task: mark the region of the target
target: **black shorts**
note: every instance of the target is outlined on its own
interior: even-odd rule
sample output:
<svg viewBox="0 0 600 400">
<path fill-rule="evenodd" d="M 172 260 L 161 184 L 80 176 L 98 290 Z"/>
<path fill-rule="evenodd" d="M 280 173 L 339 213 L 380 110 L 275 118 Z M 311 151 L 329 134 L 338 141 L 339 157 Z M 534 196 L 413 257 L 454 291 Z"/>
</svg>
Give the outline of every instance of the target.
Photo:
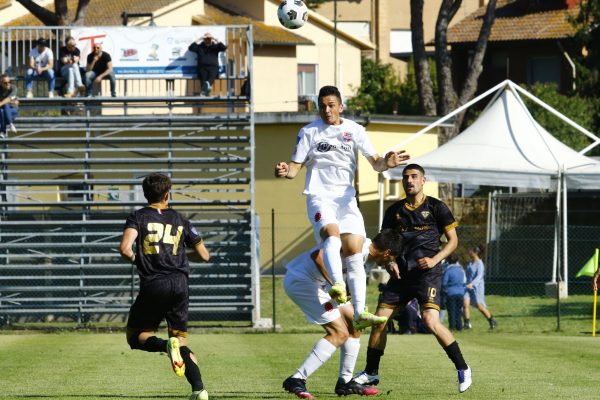
<svg viewBox="0 0 600 400">
<path fill-rule="evenodd" d="M 427 308 L 440 310 L 441 298 L 442 269 L 440 263 L 433 268 L 428 270 L 414 270 L 405 273 L 401 273 L 401 280 L 390 279 L 383 290 L 379 298 L 379 308 L 402 308 L 410 301 L 414 298 L 416 298 L 422 310 Z"/>
<path fill-rule="evenodd" d="M 187 327 L 189 302 L 188 287 L 188 278 L 183 274 L 177 272 L 167 276 L 154 279 L 148 282 L 141 284 L 139 293 L 130 310 L 127 325 L 127 329 L 144 330 L 156 330 L 159 326 L 163 319 L 166 319 L 169 330 L 187 332 Z"/>
</svg>

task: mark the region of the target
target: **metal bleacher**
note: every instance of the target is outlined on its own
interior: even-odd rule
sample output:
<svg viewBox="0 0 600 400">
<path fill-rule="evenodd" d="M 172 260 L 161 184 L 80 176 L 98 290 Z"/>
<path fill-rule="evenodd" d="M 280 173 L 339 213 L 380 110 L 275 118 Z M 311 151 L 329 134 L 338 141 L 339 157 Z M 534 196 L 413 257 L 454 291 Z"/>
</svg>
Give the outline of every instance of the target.
<svg viewBox="0 0 600 400">
<path fill-rule="evenodd" d="M 134 267 L 120 259 L 118 248 L 125 219 L 129 213 L 145 204 L 141 186 L 142 177 L 154 171 L 170 175 L 173 182 L 171 206 L 189 218 L 204 238 L 212 257 L 209 263 L 191 263 L 190 290 L 190 321 L 245 321 L 250 324 L 259 318 L 258 268 L 255 263 L 254 206 L 254 117 L 251 96 L 234 95 L 229 88 L 238 86 L 251 71 L 252 59 L 251 27 L 227 26 L 231 46 L 243 46 L 234 53 L 244 60 L 233 59 L 223 91 L 207 96 L 160 96 L 21 99 L 17 133 L 0 137 L 0 323 L 56 320 L 82 323 L 92 321 L 123 321 L 137 292 L 139 281 Z"/>
</svg>

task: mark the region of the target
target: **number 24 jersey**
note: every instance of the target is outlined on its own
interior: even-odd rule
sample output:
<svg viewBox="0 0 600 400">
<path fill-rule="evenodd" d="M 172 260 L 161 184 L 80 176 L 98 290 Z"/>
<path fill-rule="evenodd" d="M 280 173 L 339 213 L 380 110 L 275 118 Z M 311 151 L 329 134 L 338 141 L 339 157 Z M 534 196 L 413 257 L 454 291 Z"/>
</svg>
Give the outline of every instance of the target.
<svg viewBox="0 0 600 400">
<path fill-rule="evenodd" d="M 137 230 L 138 234 L 136 241 L 136 264 L 140 278 L 144 282 L 176 272 L 180 272 L 188 276 L 190 269 L 185 251 L 185 247 L 192 247 L 203 240 L 190 221 L 173 209 L 158 209 L 150 207 L 145 207 L 132 213 L 126 220 L 125 227 Z"/>
</svg>

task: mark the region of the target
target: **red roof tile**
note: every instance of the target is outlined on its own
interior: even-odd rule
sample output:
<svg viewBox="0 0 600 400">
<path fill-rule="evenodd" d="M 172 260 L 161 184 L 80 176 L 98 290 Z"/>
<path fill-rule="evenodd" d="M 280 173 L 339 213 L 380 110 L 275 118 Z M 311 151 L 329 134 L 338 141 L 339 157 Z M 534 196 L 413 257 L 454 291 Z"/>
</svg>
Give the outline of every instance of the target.
<svg viewBox="0 0 600 400">
<path fill-rule="evenodd" d="M 566 9 L 565 0 L 544 0 L 540 1 L 530 0 L 499 0 L 496 6 L 496 16 L 489 40 L 490 42 L 501 41 L 556 39 L 571 37 L 575 32 L 575 28 L 569 23 L 569 16 L 577 15 L 578 7 Z M 481 28 L 483 16 L 487 6 L 483 6 L 472 14 L 452 27 L 448 31 L 448 43 L 463 43 L 476 42 Z"/>
</svg>

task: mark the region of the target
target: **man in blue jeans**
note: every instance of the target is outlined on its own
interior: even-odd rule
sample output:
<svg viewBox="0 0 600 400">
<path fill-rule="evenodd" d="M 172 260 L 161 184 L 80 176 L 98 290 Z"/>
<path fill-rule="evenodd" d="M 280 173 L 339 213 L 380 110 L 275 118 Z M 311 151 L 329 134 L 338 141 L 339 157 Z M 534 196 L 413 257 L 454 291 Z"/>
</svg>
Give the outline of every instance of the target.
<svg viewBox="0 0 600 400">
<path fill-rule="evenodd" d="M 18 113 L 18 107 L 17 90 L 16 86 L 12 84 L 10 76 L 6 73 L 1 76 L 0 99 L 0 135 L 2 135 L 9 132 L 16 133 L 17 131 L 13 123 Z"/>
<path fill-rule="evenodd" d="M 112 60 L 110 54 L 102 50 L 102 44 L 97 41 L 94 45 L 93 52 L 87 56 L 87 60 L 85 78 L 86 94 L 89 98 L 91 96 L 94 83 L 100 84 L 103 79 L 110 79 L 110 87 L 111 97 L 116 97 L 116 78 L 113 69 Z"/>
<path fill-rule="evenodd" d="M 38 77 L 42 77 L 48 81 L 48 97 L 54 97 L 55 82 L 54 65 L 54 56 L 52 50 L 48 47 L 46 39 L 41 38 L 37 41 L 37 45 L 29 52 L 29 67 L 26 74 L 26 98 L 33 98 L 32 85 L 33 87 L 33 78 Z"/>
<path fill-rule="evenodd" d="M 462 320 L 463 310 L 463 300 L 466 288 L 466 276 L 463 267 L 458 263 L 458 258 L 454 252 L 445 260 L 448 262 L 448 266 L 444 272 L 442 280 L 442 289 L 445 294 L 446 306 L 448 313 L 449 326 L 450 330 L 454 330 L 461 331 L 463 328 Z"/>
</svg>

